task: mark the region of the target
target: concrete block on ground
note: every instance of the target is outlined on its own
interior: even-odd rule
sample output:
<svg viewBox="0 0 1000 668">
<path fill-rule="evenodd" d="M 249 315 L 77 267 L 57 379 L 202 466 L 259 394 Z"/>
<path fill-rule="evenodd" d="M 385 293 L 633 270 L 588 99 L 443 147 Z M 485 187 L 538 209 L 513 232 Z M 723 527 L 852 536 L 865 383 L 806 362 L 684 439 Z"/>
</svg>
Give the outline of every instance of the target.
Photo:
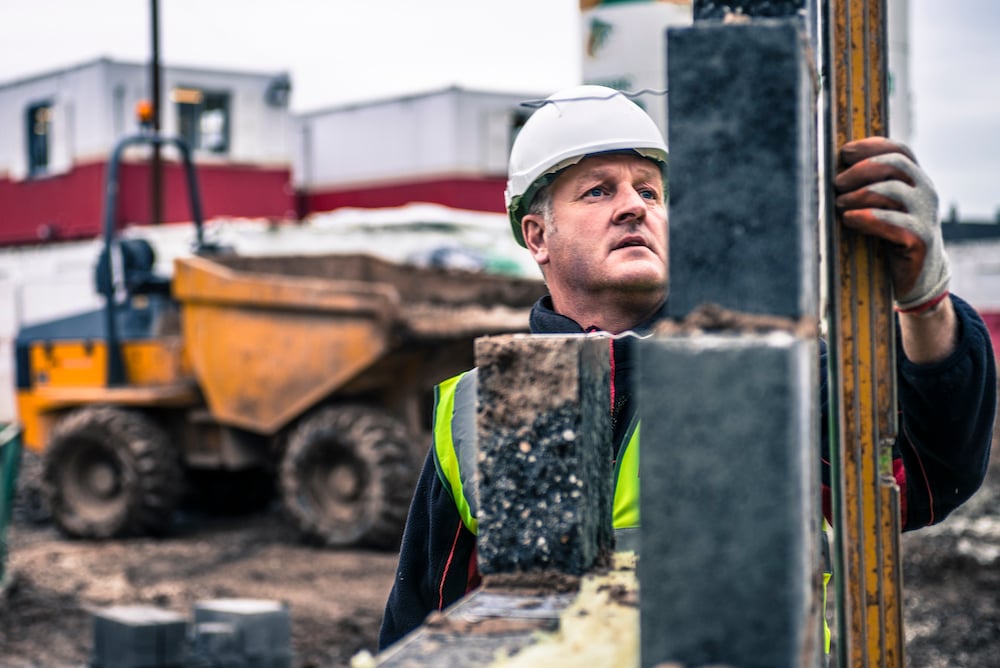
<svg viewBox="0 0 1000 668">
<path fill-rule="evenodd" d="M 179 614 L 156 607 L 146 606 L 115 606 L 96 611 L 93 616 L 93 638 L 91 664 L 92 668 L 179 668 L 185 665 L 186 653 L 186 619 Z"/>
<path fill-rule="evenodd" d="M 732 310 L 793 318 L 816 317 L 818 288 L 817 200 L 814 84 L 802 34 L 792 19 L 757 20 L 736 26 L 704 21 L 687 28 L 668 30 L 670 186 L 670 283 L 669 316 L 681 318 L 703 303 L 714 303 Z"/>
<path fill-rule="evenodd" d="M 814 666 L 820 659 L 817 543 L 819 534 L 817 342 L 781 333 L 754 335 L 709 335 L 687 338 L 656 337 L 639 343 L 639 392 L 642 427 L 641 490 L 640 503 L 643 558 L 639 561 L 642 666 L 672 661 L 691 666 L 723 664 L 745 667 Z"/>
<path fill-rule="evenodd" d="M 205 622 L 192 625 L 190 637 L 190 653 L 187 668 L 242 668 L 246 665 L 241 652 L 239 634 L 234 624 L 222 622 Z"/>
<path fill-rule="evenodd" d="M 609 365 L 609 338 L 580 335 L 552 336 L 515 335 L 477 339 L 476 360 L 478 371 L 478 480 L 479 506 L 478 565 L 483 575 L 546 571 L 580 575 L 610 556 L 613 546 L 611 519 L 612 485 Z"/>
<path fill-rule="evenodd" d="M 290 668 L 292 664 L 291 633 L 290 613 L 286 604 L 278 601 L 254 599 L 216 599 L 197 602 L 194 607 L 194 620 L 196 629 L 207 623 L 223 623 L 232 625 L 236 632 L 236 650 L 240 658 L 249 666 L 264 668 Z M 218 642 L 228 647 L 221 637 Z"/>
</svg>

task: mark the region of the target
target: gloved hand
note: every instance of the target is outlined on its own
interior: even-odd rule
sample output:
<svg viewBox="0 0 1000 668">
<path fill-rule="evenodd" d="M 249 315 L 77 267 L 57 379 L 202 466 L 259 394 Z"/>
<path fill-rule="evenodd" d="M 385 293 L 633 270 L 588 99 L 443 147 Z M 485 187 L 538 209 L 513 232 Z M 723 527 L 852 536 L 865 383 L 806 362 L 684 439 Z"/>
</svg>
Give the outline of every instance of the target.
<svg viewBox="0 0 1000 668">
<path fill-rule="evenodd" d="M 846 143 L 839 152 L 838 174 L 835 178 L 836 205 L 845 226 L 887 241 L 896 310 L 906 313 L 920 313 L 934 306 L 947 296 L 950 277 L 949 263 L 945 253 L 937 211 L 938 201 L 937 193 L 926 174 L 917 166 L 915 157 L 905 145 L 879 137 L 871 137 Z"/>
</svg>

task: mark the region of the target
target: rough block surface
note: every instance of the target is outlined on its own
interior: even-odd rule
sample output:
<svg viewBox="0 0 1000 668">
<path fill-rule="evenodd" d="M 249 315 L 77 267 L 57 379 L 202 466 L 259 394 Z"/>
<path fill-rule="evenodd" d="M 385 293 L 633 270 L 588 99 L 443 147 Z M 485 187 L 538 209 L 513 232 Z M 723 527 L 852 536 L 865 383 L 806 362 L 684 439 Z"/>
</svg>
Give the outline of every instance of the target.
<svg viewBox="0 0 1000 668">
<path fill-rule="evenodd" d="M 670 186 L 670 316 L 683 317 L 703 303 L 715 303 L 732 310 L 796 318 L 816 315 L 818 275 L 815 133 L 813 86 L 801 34 L 794 21 L 773 19 L 735 25 L 706 22 L 688 28 L 668 30 Z"/>
<path fill-rule="evenodd" d="M 511 573 L 551 570 L 576 575 L 584 573 L 612 550 L 610 440 L 608 339 L 585 336 L 512 336 L 482 338 L 475 343 L 478 372 L 478 482 L 480 509 L 477 554 L 482 574 Z"/>
<path fill-rule="evenodd" d="M 695 20 L 716 19 L 724 19 L 727 13 L 743 14 L 747 16 L 776 18 L 798 16 L 806 11 L 808 3 L 804 0 L 693 0 L 693 15 Z"/>
</svg>

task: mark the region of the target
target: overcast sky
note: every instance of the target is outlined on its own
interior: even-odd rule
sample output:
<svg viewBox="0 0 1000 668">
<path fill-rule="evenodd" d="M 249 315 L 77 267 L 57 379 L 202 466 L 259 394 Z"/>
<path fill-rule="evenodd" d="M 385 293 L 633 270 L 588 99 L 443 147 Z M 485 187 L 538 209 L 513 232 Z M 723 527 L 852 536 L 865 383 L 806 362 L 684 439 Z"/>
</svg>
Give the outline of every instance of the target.
<svg viewBox="0 0 1000 668">
<path fill-rule="evenodd" d="M 161 59 L 165 64 L 289 72 L 293 82 L 292 110 L 302 111 L 437 88 L 453 84 L 482 89 L 544 93 L 580 81 L 582 53 L 578 0 L 161 0 Z M 943 211 L 956 202 L 963 217 L 993 218 L 1000 206 L 1000 7 L 997 0 L 910 0 L 911 83 L 914 129 L 911 143 L 940 191 Z M 104 56 L 140 62 L 150 57 L 149 0 L 0 0 L 0 83 Z"/>
</svg>

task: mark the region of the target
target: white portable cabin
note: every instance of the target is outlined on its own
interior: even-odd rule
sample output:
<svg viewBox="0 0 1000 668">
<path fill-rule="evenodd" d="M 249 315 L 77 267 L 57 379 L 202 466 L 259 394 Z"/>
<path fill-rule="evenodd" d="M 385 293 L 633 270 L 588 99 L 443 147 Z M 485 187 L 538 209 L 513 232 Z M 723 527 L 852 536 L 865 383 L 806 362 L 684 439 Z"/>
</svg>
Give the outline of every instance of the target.
<svg viewBox="0 0 1000 668">
<path fill-rule="evenodd" d="M 52 239 L 90 237 L 97 231 L 104 167 L 118 139 L 140 130 L 134 110 L 141 99 L 150 100 L 149 66 L 104 58 L 0 85 L 0 245 L 15 245 Z M 286 210 L 291 199 L 284 186 L 290 179 L 290 146 L 292 119 L 287 105 L 290 85 L 285 73 L 257 73 L 164 66 L 161 70 L 161 133 L 183 137 L 194 148 L 196 162 L 211 169 L 215 184 L 221 180 L 225 186 L 205 193 L 207 213 L 241 215 L 239 192 L 228 193 L 227 172 L 243 177 L 249 168 L 259 174 L 268 171 L 267 183 L 277 183 L 270 209 Z M 238 190 L 259 194 L 261 180 L 243 178 L 230 184 Z M 132 157 L 147 155 L 148 151 L 130 151 Z M 166 161 L 177 157 L 168 150 L 163 152 Z"/>
<path fill-rule="evenodd" d="M 151 100 L 149 66 L 103 58 L 55 71 L 0 84 L 0 164 L 0 175 L 19 181 L 45 166 L 33 165 L 27 149 L 33 140 L 29 133 L 43 123 L 49 125 L 41 135 L 47 135 L 49 158 L 46 174 L 59 174 L 80 163 L 105 158 L 118 139 L 139 130 L 134 110 L 140 100 Z M 291 83 L 285 72 L 259 73 L 199 68 L 163 67 L 161 75 L 161 130 L 164 134 L 185 136 L 198 150 L 199 157 L 254 164 L 287 164 L 290 159 L 289 147 L 291 116 L 287 106 Z M 194 117 L 200 122 L 192 126 L 188 119 Z"/>
<path fill-rule="evenodd" d="M 499 212 L 504 210 L 503 190 L 510 147 L 518 130 L 534 109 L 521 103 L 545 97 L 542 93 L 498 93 L 451 87 L 421 94 L 326 109 L 297 116 L 297 144 L 293 166 L 294 187 L 309 198 L 309 211 L 327 211 L 343 206 L 379 207 L 400 206 L 418 200 L 463 209 Z"/>
</svg>

